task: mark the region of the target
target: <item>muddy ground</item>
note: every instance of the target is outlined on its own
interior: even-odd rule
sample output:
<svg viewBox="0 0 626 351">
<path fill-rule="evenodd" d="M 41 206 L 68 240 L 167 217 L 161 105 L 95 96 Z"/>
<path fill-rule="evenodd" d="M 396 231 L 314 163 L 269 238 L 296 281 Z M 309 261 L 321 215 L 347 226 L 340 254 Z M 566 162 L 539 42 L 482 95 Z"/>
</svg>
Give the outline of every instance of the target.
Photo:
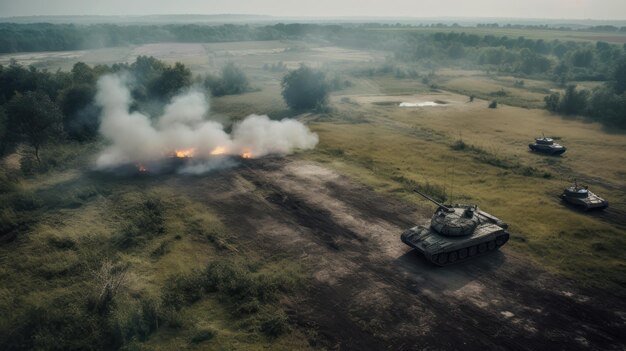
<svg viewBox="0 0 626 351">
<path fill-rule="evenodd" d="M 311 289 L 285 299 L 284 303 L 292 321 L 309 335 L 311 345 L 332 350 L 395 350 L 500 349 L 527 350 L 550 349 L 572 350 L 576 349 L 623 350 L 626 346 L 626 302 L 609 292 L 576 289 L 570 282 L 547 273 L 531 264 L 505 246 L 502 250 L 460 265 L 440 268 L 431 265 L 399 240 L 400 231 L 410 226 L 427 221 L 433 208 L 420 209 L 377 193 L 319 164 L 301 160 L 276 159 L 252 161 L 236 169 L 194 178 L 175 178 L 171 180 L 197 200 L 209 205 L 238 236 L 238 240 L 267 254 L 285 256 L 305 262 L 314 272 Z"/>
</svg>

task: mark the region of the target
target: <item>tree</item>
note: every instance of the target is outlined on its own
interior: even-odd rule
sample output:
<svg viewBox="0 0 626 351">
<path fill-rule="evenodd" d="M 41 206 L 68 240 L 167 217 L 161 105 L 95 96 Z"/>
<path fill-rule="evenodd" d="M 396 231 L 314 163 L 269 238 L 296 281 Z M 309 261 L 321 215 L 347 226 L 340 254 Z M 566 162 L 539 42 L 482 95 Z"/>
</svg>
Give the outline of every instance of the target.
<svg viewBox="0 0 626 351">
<path fill-rule="evenodd" d="M 559 108 L 559 111 L 565 114 L 583 114 L 587 107 L 587 102 L 589 94 L 588 90 L 576 90 L 576 85 L 569 85 L 566 89 L 565 94 L 561 100 Z"/>
<path fill-rule="evenodd" d="M 59 106 L 63 114 L 63 128 L 69 138 L 80 141 L 85 141 L 95 138 L 98 132 L 99 124 L 99 110 L 93 103 L 96 92 L 95 85 L 79 84 L 67 88 L 61 91 L 58 101 Z"/>
<path fill-rule="evenodd" d="M 16 94 L 7 104 L 8 128 L 13 134 L 19 138 L 18 142 L 22 141 L 33 147 L 33 155 L 39 164 L 41 163 L 39 154 L 42 147 L 47 143 L 53 139 L 60 136 L 62 132 L 62 115 L 56 104 L 52 101 L 48 95 L 42 92 L 27 92 L 23 94 Z"/>
<path fill-rule="evenodd" d="M 191 83 L 191 71 L 181 63 L 177 62 L 173 67 L 166 67 L 160 76 L 151 82 L 149 91 L 153 97 L 164 99 L 173 97 L 176 94 L 183 88 L 189 86 Z"/>
<path fill-rule="evenodd" d="M 626 128 L 626 94 L 618 95 L 613 92 L 613 90 L 606 86 L 602 86 L 594 89 L 589 100 L 589 115 L 595 119 L 608 125 L 614 126 L 622 128 Z"/>
<path fill-rule="evenodd" d="M 616 94 L 623 94 L 626 90 L 626 57 L 623 57 L 617 65 L 614 71 L 613 77 L 614 81 L 614 89 Z"/>
<path fill-rule="evenodd" d="M 244 72 L 232 62 L 230 62 L 222 68 L 221 77 L 219 77 L 212 75 L 207 75 L 204 81 L 205 87 L 209 89 L 213 96 L 218 96 L 238 94 L 244 93 L 250 89 L 248 80 Z"/>
<path fill-rule="evenodd" d="M 298 69 L 291 71 L 284 76 L 281 84 L 282 88 L 282 96 L 289 107 L 296 110 L 303 109 L 312 109 L 326 104 L 329 90 L 324 73 L 310 68 L 305 65 L 301 65 Z"/>
<path fill-rule="evenodd" d="M 572 64 L 573 65 L 577 67 L 588 67 L 590 66 L 594 56 L 593 51 L 592 51 L 588 49 L 581 49 L 572 53 L 570 60 L 571 60 Z"/>
<path fill-rule="evenodd" d="M 4 155 L 6 151 L 8 145 L 7 134 L 8 136 L 7 129 L 7 116 L 3 108 L 0 105 L 0 156 Z"/>
<path fill-rule="evenodd" d="M 553 112 L 557 112 L 559 109 L 560 98 L 560 94 L 558 93 L 553 93 L 551 94 L 544 97 L 544 98 L 546 109 Z"/>
<path fill-rule="evenodd" d="M 229 94 L 239 94 L 244 92 L 249 89 L 249 85 L 248 80 L 244 72 L 232 62 L 229 62 L 222 70 L 222 79 L 225 91 Z"/>
<path fill-rule="evenodd" d="M 72 79 L 74 83 L 81 84 L 87 84 L 91 85 L 95 84 L 96 78 L 97 78 L 92 68 L 86 64 L 82 62 L 78 62 L 74 64 L 74 65 L 71 71 L 72 75 Z"/>
</svg>

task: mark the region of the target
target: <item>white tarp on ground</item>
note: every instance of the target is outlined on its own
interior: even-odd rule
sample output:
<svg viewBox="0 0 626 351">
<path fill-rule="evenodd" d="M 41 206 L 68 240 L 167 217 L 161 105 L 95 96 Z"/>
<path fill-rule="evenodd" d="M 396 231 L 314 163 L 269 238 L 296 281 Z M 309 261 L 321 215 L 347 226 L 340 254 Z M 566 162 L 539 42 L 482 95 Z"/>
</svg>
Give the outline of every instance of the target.
<svg viewBox="0 0 626 351">
<path fill-rule="evenodd" d="M 399 106 L 402 107 L 428 107 L 445 106 L 445 104 L 440 103 L 433 101 L 426 101 L 424 102 L 401 102 Z"/>
</svg>

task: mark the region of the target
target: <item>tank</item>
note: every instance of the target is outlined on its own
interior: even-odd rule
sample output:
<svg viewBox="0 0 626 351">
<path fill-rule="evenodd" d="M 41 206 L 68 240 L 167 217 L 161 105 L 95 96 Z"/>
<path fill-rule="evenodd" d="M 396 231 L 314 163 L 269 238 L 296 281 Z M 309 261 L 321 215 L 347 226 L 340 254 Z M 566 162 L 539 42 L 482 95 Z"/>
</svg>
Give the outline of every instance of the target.
<svg viewBox="0 0 626 351">
<path fill-rule="evenodd" d="M 401 241 L 424 255 L 427 260 L 438 266 L 445 266 L 455 263 L 461 262 L 486 253 L 497 250 L 509 240 L 508 225 L 499 219 L 481 210 L 475 205 L 456 204 L 452 205 L 444 205 L 415 189 L 414 191 L 437 205 L 438 207 L 427 226 L 418 225 L 405 231 L 401 235 Z"/>
<path fill-rule="evenodd" d="M 587 186 L 579 186 L 575 180 L 572 186 L 565 188 L 561 196 L 562 200 L 563 200 L 574 205 L 583 207 L 585 210 L 598 209 L 604 209 L 608 207 L 608 202 L 599 196 L 590 191 Z"/>
<path fill-rule="evenodd" d="M 540 138 L 536 138 L 534 143 L 528 145 L 531 151 L 543 153 L 551 155 L 558 155 L 562 154 L 567 150 L 565 146 L 555 143 L 553 139 L 548 137 L 544 136 Z"/>
</svg>

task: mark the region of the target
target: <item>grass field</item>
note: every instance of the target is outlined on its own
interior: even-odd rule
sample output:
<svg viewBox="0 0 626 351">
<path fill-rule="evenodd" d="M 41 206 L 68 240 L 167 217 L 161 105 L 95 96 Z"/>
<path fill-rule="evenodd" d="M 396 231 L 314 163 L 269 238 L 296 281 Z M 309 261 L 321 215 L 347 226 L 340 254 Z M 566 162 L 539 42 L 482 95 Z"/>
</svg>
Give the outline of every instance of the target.
<svg viewBox="0 0 626 351">
<path fill-rule="evenodd" d="M 92 64 L 134 60 L 134 55 L 143 54 L 190 65 L 194 73 L 214 72 L 229 60 L 243 68 L 256 91 L 240 95 L 214 98 L 211 102 L 212 113 L 227 124 L 253 113 L 268 114 L 273 118 L 295 117 L 280 97 L 280 81 L 284 73 L 263 69 L 263 65 L 282 61 L 292 69 L 302 61 L 352 81 L 351 87 L 332 93 L 329 113 L 297 115 L 319 134 L 320 142 L 316 150 L 297 154 L 296 158 L 317 161 L 379 192 L 422 207 L 433 208 L 410 191 L 413 186 L 428 186 L 444 191 L 451 202 L 474 203 L 510 224 L 512 239 L 504 252 L 530 261 L 545 270 L 569 278 L 579 286 L 599 288 L 619 296 L 626 294 L 626 264 L 623 251 L 626 246 L 626 135 L 577 118 L 566 119 L 539 109 L 544 95 L 556 86 L 549 82 L 527 79 L 523 87 L 515 86 L 515 78 L 459 69 L 443 69 L 435 72 L 435 88 L 417 79 L 398 79 L 388 75 L 363 76 L 354 72 L 360 67 L 378 67 L 385 62 L 385 54 L 293 42 L 246 42 L 217 44 L 158 44 L 84 52 L 0 56 L 0 64 L 12 57 L 50 69 L 67 69 L 78 60 Z M 254 243 L 240 240 L 210 208 L 179 193 L 175 185 L 164 178 L 118 179 L 89 171 L 90 160 L 100 145 L 94 145 L 64 170 L 25 179 L 17 185 L 20 195 L 9 199 L 29 209 L 33 225 L 14 242 L 0 246 L 0 296 L 1 330 L 7 330 L 22 316 L 42 308 L 54 310 L 67 300 L 76 311 L 91 301 L 100 291 L 96 272 L 109 262 L 125 273 L 124 287 L 108 320 L 115 334 L 139 349 L 201 349 L 286 350 L 310 348 L 303 331 L 286 327 L 280 300 L 281 292 L 305 290 L 308 277 L 306 263 L 258 254 Z M 563 205 L 558 195 L 574 178 L 589 185 L 593 191 L 607 198 L 612 206 L 603 213 L 585 213 Z M 203 294 L 189 296 L 189 286 L 208 284 L 201 278 L 227 268 L 211 266 L 214 262 L 227 262 L 235 273 L 235 286 L 247 291 L 271 291 L 270 299 L 246 292 L 243 305 L 229 297 L 228 283 L 203 288 Z M 563 157 L 540 156 L 529 152 L 527 145 L 544 132 L 569 148 Z M 155 236 L 136 231 L 142 216 L 159 217 Z M 446 106 L 399 108 L 399 102 L 446 101 Z M 493 92 L 506 91 L 497 109 L 486 108 Z M 532 35 L 567 38 L 575 33 L 532 31 Z M 129 330 L 131 322 L 140 318 L 146 330 Z M 163 301 L 180 303 L 174 311 L 167 310 Z M 40 335 L 42 342 L 50 342 L 52 335 Z M 157 317 L 145 316 L 150 305 Z M 166 323 L 170 328 L 155 328 L 154 323 Z M 65 157 L 81 154 L 78 147 Z M 469 104 L 468 94 L 478 97 Z M 146 329 L 155 331 L 148 339 Z"/>
<path fill-rule="evenodd" d="M 626 268 L 621 250 L 626 244 L 622 217 L 626 210 L 626 185 L 624 181 L 626 158 L 626 135 L 608 132 L 597 123 L 589 123 L 576 118 L 566 119 L 535 108 L 543 106 L 543 96 L 556 87 L 550 82 L 529 80 L 521 87 L 514 87 L 514 77 L 486 75 L 477 71 L 441 70 L 435 78 L 442 90 L 434 91 L 419 81 L 382 76 L 354 78 L 354 87 L 333 94 L 331 112 L 326 115 L 305 117 L 320 136 L 320 145 L 316 151 L 306 156 L 329 164 L 382 192 L 395 194 L 409 201 L 422 202 L 409 192 L 411 185 L 431 183 L 445 188 L 452 200 L 462 202 L 474 202 L 509 222 L 516 234 L 511 246 L 515 252 L 531 258 L 550 271 L 563 273 L 585 285 L 621 289 Z M 558 196 L 575 179 L 587 183 L 598 193 L 608 198 L 614 211 L 607 215 L 586 214 L 563 205 Z M 278 90 L 276 77 L 263 86 L 262 92 L 213 100 L 221 113 L 240 115 L 238 103 L 264 108 L 264 101 L 275 101 Z M 570 149 L 563 157 L 546 157 L 529 152 L 527 145 L 543 133 L 555 137 Z M 451 103 L 444 107 L 426 108 L 398 108 L 400 102 L 427 101 L 442 100 Z M 507 96 L 496 98 L 502 104 L 495 110 L 487 108 L 487 101 L 478 99 L 467 104 L 469 94 L 482 98 L 492 99 L 491 93 L 506 90 Z M 451 146 L 460 139 L 474 148 L 464 151 L 454 150 Z M 462 96 L 445 90 L 463 92 Z"/>
<path fill-rule="evenodd" d="M 573 210 L 563 205 L 558 197 L 563 188 L 576 178 L 589 184 L 599 193 L 605 195 L 618 212 L 615 216 L 622 216 L 625 209 L 623 170 L 615 165 L 624 163 L 625 139 L 620 135 L 607 135 L 598 125 L 587 125 L 578 121 L 565 121 L 541 111 L 507 107 L 489 111 L 484 101 L 476 101 L 469 107 L 460 96 L 442 94 L 430 97 L 452 101 L 456 106 L 402 110 L 394 106 L 366 108 L 370 112 L 361 114 L 363 123 L 342 122 L 341 114 L 331 123 L 313 123 L 313 127 L 320 135 L 320 147 L 313 157 L 328 163 L 383 192 L 393 193 L 412 201 L 422 201 L 409 191 L 413 185 L 434 184 L 445 188 L 451 201 L 475 203 L 509 222 L 514 234 L 511 250 L 530 257 L 545 268 L 563 273 L 585 284 L 617 289 L 623 284 L 624 264 L 621 249 L 625 244 L 624 229 L 607 219 Z M 572 150 L 563 158 L 548 158 L 527 152 L 527 144 L 540 130 L 558 130 L 560 140 Z M 451 146 L 460 138 L 466 143 L 474 146 L 478 151 L 454 151 Z"/>
</svg>

